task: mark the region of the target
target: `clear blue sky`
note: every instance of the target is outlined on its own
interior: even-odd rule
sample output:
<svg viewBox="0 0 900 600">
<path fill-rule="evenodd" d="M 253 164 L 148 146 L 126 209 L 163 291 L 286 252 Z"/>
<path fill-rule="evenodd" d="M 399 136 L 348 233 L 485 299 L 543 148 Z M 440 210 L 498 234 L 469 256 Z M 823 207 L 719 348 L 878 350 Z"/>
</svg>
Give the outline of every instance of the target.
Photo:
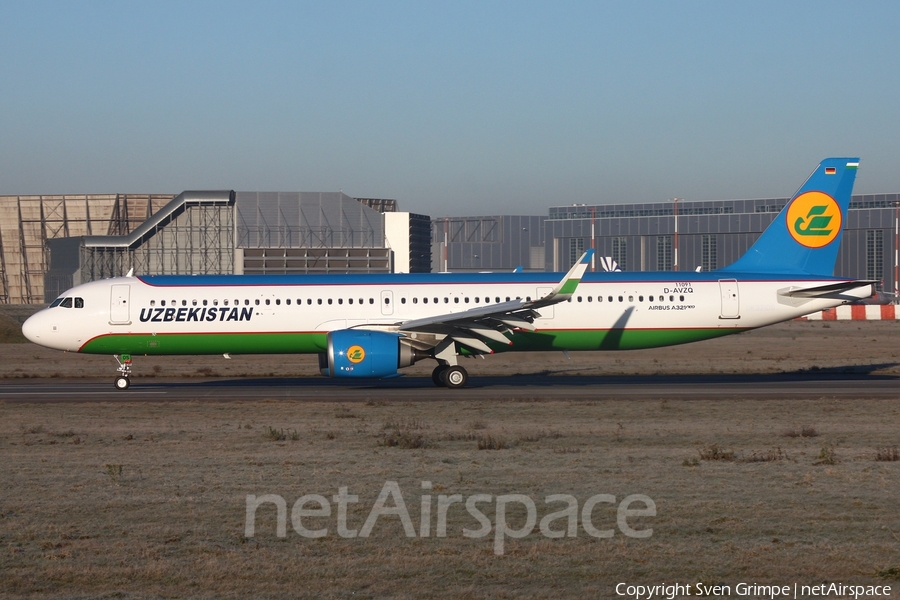
<svg viewBox="0 0 900 600">
<path fill-rule="evenodd" d="M 822 157 L 862 156 L 856 193 L 900 192 L 900 47 L 900 2 L 879 2 L 485 2 L 52 2 L 0 0 L 0 194 L 178 192 L 184 189 L 343 191 L 351 196 L 397 198 L 402 209 L 434 215 L 545 214 L 548 206 L 574 203 L 660 201 L 675 195 L 690 200 L 783 196 L 793 193 Z"/>
</svg>

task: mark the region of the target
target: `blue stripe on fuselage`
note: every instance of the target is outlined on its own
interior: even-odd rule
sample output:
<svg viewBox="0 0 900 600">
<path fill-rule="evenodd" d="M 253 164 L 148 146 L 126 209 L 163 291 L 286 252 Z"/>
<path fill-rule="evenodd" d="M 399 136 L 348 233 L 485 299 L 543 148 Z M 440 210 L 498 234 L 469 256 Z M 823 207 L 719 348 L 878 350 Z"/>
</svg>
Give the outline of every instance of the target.
<svg viewBox="0 0 900 600">
<path fill-rule="evenodd" d="M 460 273 L 416 274 L 370 274 L 354 275 L 340 274 L 318 275 L 208 275 L 186 276 L 173 275 L 139 276 L 139 280 L 150 286 L 159 287 L 286 286 L 328 286 L 361 285 L 394 286 L 403 285 L 482 284 L 555 285 L 564 277 L 564 273 L 541 272 L 537 273 Z M 717 271 L 701 272 L 601 272 L 585 273 L 581 283 L 601 283 L 620 284 L 682 281 L 689 282 L 715 281 L 735 278 L 735 273 Z M 767 273 L 740 273 L 739 281 L 849 281 L 840 277 Z"/>
</svg>

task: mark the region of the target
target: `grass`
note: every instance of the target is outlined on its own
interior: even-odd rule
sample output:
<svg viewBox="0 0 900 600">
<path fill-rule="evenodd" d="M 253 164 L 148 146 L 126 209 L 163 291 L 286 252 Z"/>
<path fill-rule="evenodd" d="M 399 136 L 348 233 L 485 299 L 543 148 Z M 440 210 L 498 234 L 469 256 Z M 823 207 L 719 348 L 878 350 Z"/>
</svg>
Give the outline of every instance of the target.
<svg viewBox="0 0 900 600">
<path fill-rule="evenodd" d="M 786 437 L 796 438 L 797 437 L 805 437 L 807 438 L 818 437 L 819 433 L 814 427 L 810 426 L 804 426 L 799 428 L 792 428 L 785 431 L 783 435 Z"/>
<path fill-rule="evenodd" d="M 265 430 L 263 435 L 267 439 L 274 441 L 287 441 L 285 440 L 298 441 L 300 438 L 300 433 L 295 429 L 275 429 L 274 427 L 268 426 Z"/>
<path fill-rule="evenodd" d="M 511 448 L 512 444 L 506 440 L 503 436 L 492 434 L 483 434 L 476 437 L 478 451 L 479 450 L 503 450 Z"/>
<path fill-rule="evenodd" d="M 699 456 L 700 460 L 711 461 L 734 461 L 736 457 L 734 450 L 726 450 L 715 443 L 699 449 Z"/>
<path fill-rule="evenodd" d="M 872 449 L 893 447 L 900 410 L 893 399 L 803 402 L 775 399 L 743 401 L 670 398 L 667 410 L 659 410 L 659 400 L 416 401 L 346 405 L 356 418 L 338 418 L 334 404 L 310 402 L 0 404 L 0 447 L 4 488 L 16 493 L 0 495 L 0 596 L 26 597 L 338 597 L 534 598 L 613 597 L 616 582 L 695 581 L 734 583 L 741 581 L 893 581 L 900 556 L 894 532 L 900 532 L 900 462 L 873 462 Z M 342 485 L 360 501 L 348 505 L 348 525 L 359 530 L 385 481 L 398 481 L 417 532 L 422 494 L 430 494 L 434 512 L 440 495 L 522 494 L 535 499 L 539 520 L 560 505 L 544 505 L 548 494 L 572 494 L 581 504 L 594 494 L 646 494 L 656 502 L 658 515 L 645 521 L 655 530 L 650 540 L 590 538 L 580 528 L 575 538 L 549 539 L 535 532 L 522 539 L 507 539 L 504 557 L 492 554 L 492 538 L 466 539 L 461 529 L 479 527 L 461 503 L 448 509 L 448 537 L 423 537 L 407 538 L 397 516 L 382 516 L 369 538 L 340 539 L 333 518 L 308 517 L 308 527 L 329 527 L 329 536 L 315 541 L 295 534 L 289 513 L 286 538 L 276 537 L 274 508 L 260 508 L 255 537 L 244 538 L 246 494 L 278 494 L 291 506 L 305 493 L 331 498 Z M 783 436 L 785 430 L 797 422 L 813 422 L 840 443 L 841 461 L 829 466 L 816 465 L 823 445 L 817 438 Z M 616 527 L 616 509 L 600 503 L 593 510 L 595 525 Z M 510 526 L 521 527 L 525 513 L 507 509 Z M 478 439 L 489 440 L 499 451 L 478 451 Z M 714 431 L 717 444 L 699 444 Z M 480 506 L 493 519 L 493 503 Z"/>
<path fill-rule="evenodd" d="M 823 445 L 820 450 L 817 459 L 813 464 L 816 465 L 836 465 L 839 461 L 833 445 Z"/>
<path fill-rule="evenodd" d="M 885 446 L 876 449 L 875 461 L 890 462 L 900 461 L 900 451 L 898 451 L 898 446 L 894 445 L 895 446 Z"/>
</svg>

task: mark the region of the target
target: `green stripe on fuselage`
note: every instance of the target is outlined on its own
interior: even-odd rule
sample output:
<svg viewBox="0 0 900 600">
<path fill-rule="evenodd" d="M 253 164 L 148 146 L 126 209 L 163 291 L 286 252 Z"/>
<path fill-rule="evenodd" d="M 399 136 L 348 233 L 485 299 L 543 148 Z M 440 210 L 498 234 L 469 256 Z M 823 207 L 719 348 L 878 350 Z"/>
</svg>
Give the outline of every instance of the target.
<svg viewBox="0 0 900 600">
<path fill-rule="evenodd" d="M 79 352 L 93 354 L 180 355 L 225 354 L 286 354 L 317 353 L 326 352 L 326 333 L 275 333 L 147 334 L 112 334 L 95 338 L 84 345 Z M 661 347 L 699 341 L 741 332 L 746 329 L 724 328 L 695 329 L 583 330 L 544 330 L 533 332 L 518 332 L 512 337 L 513 345 L 488 344 L 497 351 L 586 350 L 624 350 Z"/>
<path fill-rule="evenodd" d="M 155 334 L 112 334 L 92 339 L 79 350 L 83 353 L 100 354 L 176 355 L 229 354 L 285 354 L 318 353 L 326 351 L 326 333 L 278 333 L 267 333 Z"/>
</svg>

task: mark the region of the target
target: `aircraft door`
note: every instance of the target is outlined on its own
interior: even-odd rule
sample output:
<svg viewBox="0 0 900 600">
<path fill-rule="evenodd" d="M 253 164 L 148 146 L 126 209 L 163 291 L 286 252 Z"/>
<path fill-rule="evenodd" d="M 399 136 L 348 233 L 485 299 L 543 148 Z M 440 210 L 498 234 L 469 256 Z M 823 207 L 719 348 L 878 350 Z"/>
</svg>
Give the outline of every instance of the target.
<svg viewBox="0 0 900 600">
<path fill-rule="evenodd" d="M 381 293 L 381 311 L 383 315 L 393 315 L 393 295 L 392 291 L 387 290 L 383 290 Z"/>
<path fill-rule="evenodd" d="M 721 306 L 720 319 L 736 319 L 740 318 L 740 312 L 739 291 L 737 281 L 733 279 L 727 280 L 719 280 L 719 284 L 721 300 Z"/>
<path fill-rule="evenodd" d="M 110 324 L 131 324 L 130 313 L 130 284 L 116 284 L 111 286 L 110 307 Z"/>
</svg>

